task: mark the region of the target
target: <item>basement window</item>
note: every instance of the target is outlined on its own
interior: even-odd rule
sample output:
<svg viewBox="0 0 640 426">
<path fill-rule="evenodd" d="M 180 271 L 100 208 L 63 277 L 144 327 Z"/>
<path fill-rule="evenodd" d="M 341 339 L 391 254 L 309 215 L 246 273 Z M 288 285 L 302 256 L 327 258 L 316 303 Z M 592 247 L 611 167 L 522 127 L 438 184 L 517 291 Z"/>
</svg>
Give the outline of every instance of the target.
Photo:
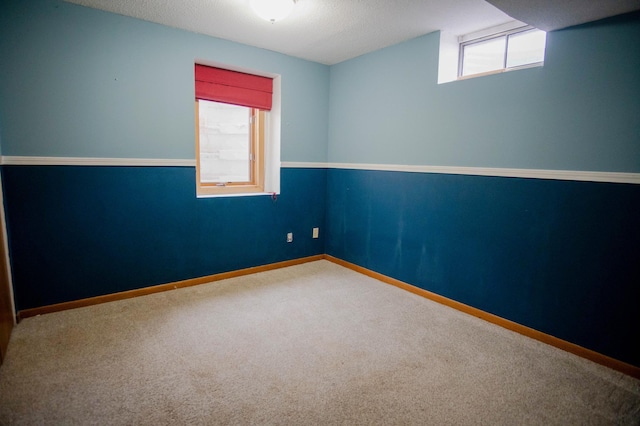
<svg viewBox="0 0 640 426">
<path fill-rule="evenodd" d="M 544 62 L 546 39 L 546 33 L 519 21 L 512 21 L 500 25 L 460 36 L 440 31 L 438 70 L 438 84 L 480 76 L 533 67 L 542 66 Z"/>
<path fill-rule="evenodd" d="M 458 74 L 458 79 L 538 66 L 543 66 L 544 60 L 546 37 L 546 33 L 531 26 L 525 26 L 482 36 L 467 35 L 460 38 Z"/>
</svg>

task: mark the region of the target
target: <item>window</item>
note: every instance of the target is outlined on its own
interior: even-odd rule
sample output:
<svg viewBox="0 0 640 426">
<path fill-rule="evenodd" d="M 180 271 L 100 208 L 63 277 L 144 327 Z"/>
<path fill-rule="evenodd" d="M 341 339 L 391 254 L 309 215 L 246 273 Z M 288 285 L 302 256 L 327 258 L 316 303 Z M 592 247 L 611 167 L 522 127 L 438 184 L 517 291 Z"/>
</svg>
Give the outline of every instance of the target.
<svg viewBox="0 0 640 426">
<path fill-rule="evenodd" d="M 264 192 L 264 168 L 264 112 L 258 109 L 199 99 L 196 103 L 197 131 L 196 144 L 197 159 L 196 166 L 199 192 L 204 194 L 253 192 Z"/>
<path fill-rule="evenodd" d="M 458 77 L 461 78 L 516 69 L 533 66 L 539 66 L 543 64 L 545 51 L 546 33 L 530 26 L 526 26 L 479 37 L 467 36 L 461 37 L 459 60 Z"/>
<path fill-rule="evenodd" d="M 195 65 L 195 74 L 196 160 L 197 194 L 201 196 L 259 193 L 265 193 L 265 167 L 268 113 L 272 106 L 273 80 L 270 78 L 213 67 Z"/>
</svg>

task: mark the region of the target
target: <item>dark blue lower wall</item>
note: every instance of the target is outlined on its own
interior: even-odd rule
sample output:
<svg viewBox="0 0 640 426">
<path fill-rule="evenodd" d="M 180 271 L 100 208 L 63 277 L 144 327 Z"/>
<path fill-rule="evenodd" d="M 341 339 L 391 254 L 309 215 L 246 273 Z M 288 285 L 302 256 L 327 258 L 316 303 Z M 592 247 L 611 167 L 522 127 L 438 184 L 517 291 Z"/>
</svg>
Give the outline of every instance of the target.
<svg viewBox="0 0 640 426">
<path fill-rule="evenodd" d="M 195 195 L 195 168 L 186 167 L 11 166 L 2 169 L 16 307 L 20 310 L 155 285 L 324 253 L 324 238 L 312 239 L 312 227 L 324 228 L 326 173 L 324 169 L 281 169 L 281 194 L 275 201 L 269 196 L 234 197 L 197 199 Z M 286 243 L 286 232 L 294 232 L 294 243 Z"/>
<path fill-rule="evenodd" d="M 640 333 L 640 185 L 468 176 L 330 169 L 281 169 L 282 191 L 276 201 L 267 196 L 196 199 L 193 167 L 3 166 L 2 170 L 16 306 L 20 310 L 325 253 L 640 367 L 640 351 L 634 343 Z M 311 228 L 321 227 L 320 240 L 311 239 Z M 294 232 L 294 243 L 286 244 L 286 232 Z"/>
<path fill-rule="evenodd" d="M 411 284 L 640 367 L 640 351 L 635 343 L 640 333 L 640 187 L 636 185 L 491 177 L 351 170 L 328 170 L 327 226 L 326 247 L 328 254 Z"/>
</svg>

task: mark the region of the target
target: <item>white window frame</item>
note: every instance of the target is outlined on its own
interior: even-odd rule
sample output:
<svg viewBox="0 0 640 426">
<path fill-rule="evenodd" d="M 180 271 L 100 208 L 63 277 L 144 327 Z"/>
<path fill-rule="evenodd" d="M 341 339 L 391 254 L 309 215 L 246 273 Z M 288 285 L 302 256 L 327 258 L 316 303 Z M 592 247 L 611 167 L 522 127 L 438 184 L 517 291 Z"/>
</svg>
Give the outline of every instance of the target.
<svg viewBox="0 0 640 426">
<path fill-rule="evenodd" d="M 539 67 L 544 65 L 544 61 L 531 64 L 522 65 L 517 67 L 505 68 L 467 76 L 460 77 L 462 66 L 462 46 L 476 42 L 485 41 L 495 37 L 499 37 L 509 33 L 514 33 L 531 30 L 536 28 L 519 21 L 514 20 L 503 24 L 470 33 L 460 36 L 445 32 L 440 31 L 438 73 L 438 79 L 437 83 L 440 84 L 504 72 L 535 67 Z"/>
</svg>

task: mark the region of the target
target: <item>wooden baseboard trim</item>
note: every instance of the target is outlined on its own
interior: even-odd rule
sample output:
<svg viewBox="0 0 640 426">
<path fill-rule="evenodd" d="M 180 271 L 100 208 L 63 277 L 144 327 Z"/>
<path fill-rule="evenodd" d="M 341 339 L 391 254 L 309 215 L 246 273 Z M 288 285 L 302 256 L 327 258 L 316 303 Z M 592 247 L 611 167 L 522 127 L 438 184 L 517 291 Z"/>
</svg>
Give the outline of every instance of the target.
<svg viewBox="0 0 640 426">
<path fill-rule="evenodd" d="M 547 334 L 481 310 L 395 279 L 329 255 L 325 255 L 324 259 L 383 282 L 397 287 L 470 315 L 477 317 L 494 324 L 555 347 L 610 368 L 640 380 L 640 368 L 572 343 Z"/>
<path fill-rule="evenodd" d="M 29 317 L 136 297 L 238 277 L 325 259 L 334 263 L 383 282 L 389 284 L 497 325 L 605 366 L 640 380 L 640 368 L 580 346 L 481 310 L 420 288 L 346 261 L 324 254 L 307 257 L 237 270 L 132 290 L 22 310 L 18 312 L 17 317 L 18 322 Z"/>
<path fill-rule="evenodd" d="M 27 309 L 19 311 L 17 317 L 18 321 L 29 317 L 98 304 L 152 294 L 216 281 L 278 269 L 324 259 L 324 254 L 306 257 L 253 267 L 195 278 L 189 279 L 137 289 L 77 300 Z"/>
</svg>

